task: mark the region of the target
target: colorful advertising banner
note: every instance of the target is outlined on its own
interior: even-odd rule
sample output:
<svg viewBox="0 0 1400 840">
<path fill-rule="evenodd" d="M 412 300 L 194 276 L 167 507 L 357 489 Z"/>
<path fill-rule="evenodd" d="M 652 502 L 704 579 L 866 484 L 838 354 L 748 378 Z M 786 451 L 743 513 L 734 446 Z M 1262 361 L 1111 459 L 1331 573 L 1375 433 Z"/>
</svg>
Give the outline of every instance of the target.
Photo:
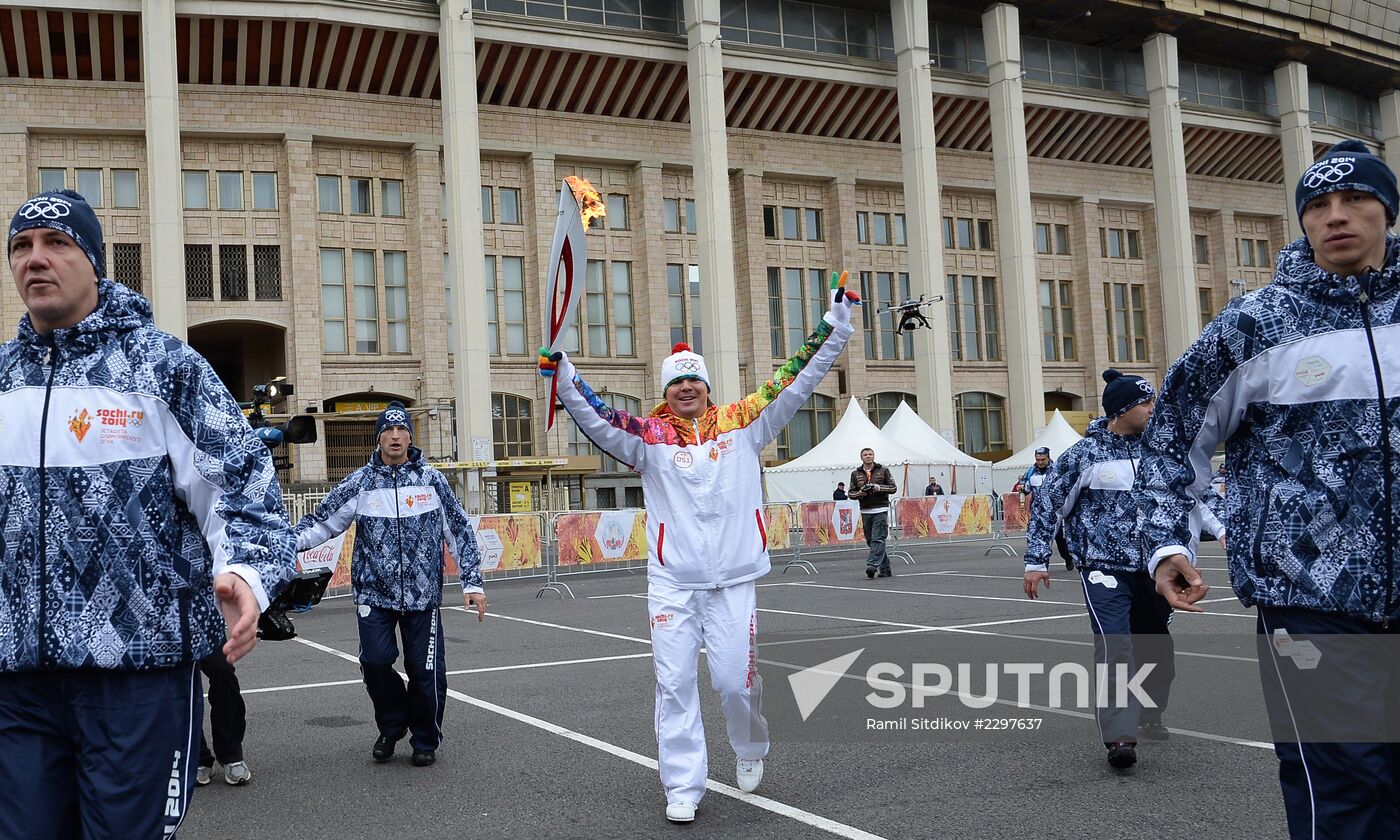
<svg viewBox="0 0 1400 840">
<path fill-rule="evenodd" d="M 558 549 L 558 566 L 563 567 L 604 563 L 645 561 L 648 555 L 646 532 L 646 514 L 641 509 L 563 514 L 555 519 L 555 537 Z"/>
<path fill-rule="evenodd" d="M 488 515 L 470 517 L 481 553 L 480 570 L 483 575 L 543 569 L 542 518 L 535 515 Z M 298 570 L 303 571 L 319 568 L 333 568 L 334 572 L 328 592 L 347 592 L 351 584 L 351 567 L 356 529 L 353 523 L 344 534 L 310 550 L 298 553 Z M 459 575 L 457 563 L 449 550 L 445 549 L 446 562 L 444 576 L 449 583 Z"/>
<path fill-rule="evenodd" d="M 826 546 L 853 545 L 864 540 L 858 501 L 818 501 L 800 503 L 799 516 L 803 531 L 802 546 Z"/>
<path fill-rule="evenodd" d="M 769 504 L 764 507 L 765 528 L 767 539 L 767 546 L 770 551 L 785 550 L 792 547 L 791 530 L 793 519 L 791 507 L 785 504 Z"/>
<path fill-rule="evenodd" d="M 1004 529 L 1005 534 L 1025 532 L 1028 526 L 1029 512 L 1026 497 L 1018 493 L 1009 493 L 1002 496 Z"/>
<path fill-rule="evenodd" d="M 991 501 L 989 497 L 978 495 L 945 495 L 924 497 L 902 498 L 897 501 L 897 520 L 901 528 L 901 538 L 905 540 L 946 538 L 991 535 Z"/>
</svg>

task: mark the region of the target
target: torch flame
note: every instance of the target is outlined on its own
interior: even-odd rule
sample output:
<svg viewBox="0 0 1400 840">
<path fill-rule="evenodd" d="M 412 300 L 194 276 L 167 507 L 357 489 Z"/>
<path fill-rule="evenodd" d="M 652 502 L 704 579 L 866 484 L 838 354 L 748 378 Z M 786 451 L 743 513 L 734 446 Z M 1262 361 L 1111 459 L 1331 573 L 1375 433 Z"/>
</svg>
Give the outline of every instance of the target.
<svg viewBox="0 0 1400 840">
<path fill-rule="evenodd" d="M 590 182 L 580 176 L 569 176 L 565 179 L 581 209 L 580 214 L 583 226 L 587 231 L 593 218 L 602 218 L 606 216 L 606 207 L 599 192 L 594 188 Z"/>
</svg>

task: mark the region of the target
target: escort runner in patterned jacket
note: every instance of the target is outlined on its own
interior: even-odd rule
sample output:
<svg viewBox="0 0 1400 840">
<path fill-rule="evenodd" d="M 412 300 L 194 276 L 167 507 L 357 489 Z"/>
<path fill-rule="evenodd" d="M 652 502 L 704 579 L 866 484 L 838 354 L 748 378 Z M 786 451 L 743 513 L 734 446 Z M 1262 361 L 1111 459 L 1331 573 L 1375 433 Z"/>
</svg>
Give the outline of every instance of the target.
<svg viewBox="0 0 1400 840">
<path fill-rule="evenodd" d="M 345 532 L 353 521 L 356 527 L 351 572 L 354 603 L 402 612 L 426 610 L 440 605 L 445 566 L 444 543 L 457 561 L 464 592 L 483 591 L 479 568 L 480 552 L 469 520 L 442 473 L 428 465 L 418 447 L 409 447 L 407 463 L 401 466 L 385 465 L 376 450 L 368 463 L 346 478 L 321 503 L 296 526 L 299 550 L 309 549 Z"/>
<path fill-rule="evenodd" d="M 1400 682 L 1400 601 L 1396 592 L 1400 461 L 1395 450 L 1400 417 L 1400 241 L 1390 232 L 1400 211 L 1396 174 L 1363 143 L 1353 140 L 1336 144 L 1303 173 L 1295 188 L 1295 207 L 1304 236 L 1279 252 L 1274 282 L 1231 303 L 1168 371 L 1157 413 L 1146 432 L 1139 490 L 1143 533 L 1158 591 L 1189 610 L 1208 593 L 1187 540 L 1190 516 L 1211 482 L 1210 457 L 1222 442 L 1225 448 L 1227 553 L 1232 587 L 1243 604 L 1255 606 L 1261 681 L 1280 767 L 1279 776 L 1291 838 L 1394 838 L 1400 797 L 1400 709 L 1394 689 Z"/>
<path fill-rule="evenodd" d="M 146 299 L 104 278 L 102 226 L 82 195 L 66 190 L 35 195 L 18 209 L 9 227 L 6 258 L 25 312 L 17 337 L 0 347 L 0 744 L 0 837 L 117 839 L 176 835 L 193 791 L 203 708 L 196 662 L 217 649 L 232 661 L 252 650 L 258 614 L 293 576 L 293 542 L 269 454 L 210 365 L 184 342 L 156 328 Z"/>
<path fill-rule="evenodd" d="M 1055 529 L 1059 526 L 1077 566 L 1087 570 L 1132 572 L 1142 569 L 1141 547 L 1136 535 L 1137 505 L 1131 491 L 1139 456 L 1140 436 L 1126 437 L 1109 432 L 1105 416 L 1092 421 L 1083 439 L 1075 443 L 1054 462 L 1042 484 L 1034 492 L 1025 556 L 1027 569 L 1045 571 L 1052 552 Z"/>
<path fill-rule="evenodd" d="M 422 768 L 434 764 L 441 741 L 447 687 L 444 639 L 440 611 L 447 546 L 458 563 L 465 603 L 476 608 L 481 621 L 486 605 L 479 568 L 480 553 L 470 520 L 442 474 L 425 462 L 421 450 L 411 445 L 414 425 L 404 405 L 394 400 L 379 416 L 376 425 L 376 446 L 368 464 L 351 474 L 297 526 L 298 547 L 305 551 L 345 532 L 353 523 L 356 527 L 351 572 L 360 641 L 359 658 L 366 688 L 373 705 L 379 735 L 371 751 L 375 762 L 390 761 L 398 740 L 411 731 L 412 763 Z M 402 638 L 407 687 L 393 667 L 400 654 L 394 631 Z"/>
<path fill-rule="evenodd" d="M 0 442 L 5 482 L 0 501 L 4 540 L 0 577 L 0 671 L 96 668 L 142 670 L 194 663 L 224 642 L 224 621 L 215 605 L 212 577 L 229 570 L 246 579 L 264 609 L 293 576 L 293 544 L 270 457 L 210 365 L 185 344 L 154 327 L 149 302 L 123 286 L 102 279 L 98 309 L 74 327 L 39 336 L 24 317 L 17 338 L 0 347 Z"/>
<path fill-rule="evenodd" d="M 1197 506 L 1185 502 L 1212 492 L 1210 459 L 1219 443 L 1225 443 L 1229 488 L 1223 504 L 1231 579 L 1236 593 L 1246 606 L 1303 607 L 1377 622 L 1400 619 L 1400 599 L 1396 599 L 1396 550 L 1400 458 L 1381 443 L 1384 429 L 1400 430 L 1400 398 L 1388 396 L 1381 412 L 1378 377 L 1400 393 L 1400 355 L 1382 346 L 1400 326 L 1400 239 L 1388 235 L 1384 268 L 1370 276 L 1337 277 L 1317 267 L 1305 238 L 1280 251 L 1274 283 L 1231 303 L 1167 374 L 1158 413 L 1147 433 L 1147 467 L 1142 486 L 1143 532 L 1155 561 L 1189 546 L 1190 516 Z M 1373 341 L 1380 350 L 1378 371 L 1373 361 Z"/>
<path fill-rule="evenodd" d="M 1033 515 L 1028 531 L 1023 586 L 1028 597 L 1036 598 L 1039 585 L 1050 586 L 1047 565 L 1056 528 L 1061 529 L 1077 568 L 1094 638 L 1096 673 L 1106 673 L 1113 690 L 1104 695 L 1112 700 L 1094 708 L 1108 763 L 1119 770 L 1135 764 L 1138 739 L 1162 740 L 1170 734 L 1162 721 L 1174 675 L 1174 648 L 1168 628 L 1171 610 L 1143 569 L 1133 487 L 1141 436 L 1149 417 L 1155 394 L 1150 384 L 1141 377 L 1109 369 L 1102 374 L 1106 383 L 1102 403 L 1106 415 L 1091 422 L 1085 437 L 1062 454 L 1032 499 Z M 1140 684 L 1150 703 L 1129 692 L 1131 672 L 1151 665 Z"/>
<path fill-rule="evenodd" d="M 703 645 L 736 759 L 735 780 L 741 791 L 752 792 L 760 784 L 769 747 L 768 728 L 761 711 L 762 679 L 757 669 L 756 579 L 770 571 L 763 507 L 760 454 L 808 399 L 838 357 L 852 333 L 851 312 L 858 298 L 836 285 L 833 305 L 803 345 L 757 392 L 726 406 L 709 403 L 710 380 L 704 359 L 682 343 L 661 364 L 660 388 L 665 401 L 644 418 L 608 407 L 577 374 L 567 356 L 541 354 L 541 374 L 560 376 L 558 395 L 579 429 L 604 451 L 641 474 L 647 507 L 648 605 L 656 676 L 655 719 L 660 774 L 667 799 L 666 818 L 673 822 L 691 822 L 707 787 L 708 755 L 700 711 L 697 659 Z"/>
</svg>

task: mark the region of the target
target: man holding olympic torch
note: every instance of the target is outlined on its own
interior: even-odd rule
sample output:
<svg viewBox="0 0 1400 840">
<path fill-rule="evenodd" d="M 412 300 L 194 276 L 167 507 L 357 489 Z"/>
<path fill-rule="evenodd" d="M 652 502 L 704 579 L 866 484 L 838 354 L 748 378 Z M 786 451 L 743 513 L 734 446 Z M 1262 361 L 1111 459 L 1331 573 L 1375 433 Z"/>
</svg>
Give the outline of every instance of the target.
<svg viewBox="0 0 1400 840">
<path fill-rule="evenodd" d="M 610 407 L 595 395 L 564 353 L 542 347 L 539 365 L 542 376 L 553 376 L 561 402 L 584 434 L 612 457 L 641 474 L 647 502 L 648 596 L 657 685 L 655 717 L 661 779 L 667 796 L 666 818 L 677 823 L 691 823 L 705 790 L 708 769 L 697 682 L 700 646 L 706 649 L 712 684 L 720 696 L 730 742 L 737 756 L 736 778 L 739 789 L 751 793 L 761 780 L 769 745 L 767 724 L 761 712 L 761 679 L 756 670 L 756 580 L 770 571 L 763 511 L 760 454 L 813 393 L 852 335 L 851 313 L 860 298 L 844 289 L 845 273 L 832 279 L 832 304 L 823 319 L 789 360 L 753 394 L 722 407 L 710 403 L 710 378 L 703 357 L 679 343 L 661 365 L 660 384 L 665 400 L 643 418 Z"/>
</svg>

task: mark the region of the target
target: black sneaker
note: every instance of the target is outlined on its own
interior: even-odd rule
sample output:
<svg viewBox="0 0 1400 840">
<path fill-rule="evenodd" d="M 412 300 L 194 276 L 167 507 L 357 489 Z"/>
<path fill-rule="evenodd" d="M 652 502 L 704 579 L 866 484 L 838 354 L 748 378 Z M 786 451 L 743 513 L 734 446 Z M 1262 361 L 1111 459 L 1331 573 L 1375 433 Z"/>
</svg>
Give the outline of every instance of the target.
<svg viewBox="0 0 1400 840">
<path fill-rule="evenodd" d="M 887 578 L 892 577 L 892 571 L 888 570 L 883 570 L 878 573 L 877 577 L 882 578 Z"/>
<path fill-rule="evenodd" d="M 397 738 L 391 738 L 381 735 L 376 741 L 372 750 L 372 756 L 377 763 L 382 763 L 390 761 L 394 755 Z"/>
<path fill-rule="evenodd" d="M 422 750 L 414 749 L 412 757 L 412 764 L 416 767 L 426 767 L 434 764 L 436 760 L 435 751 L 431 750 Z"/>
<path fill-rule="evenodd" d="M 1108 748 L 1107 759 L 1109 764 L 1116 769 L 1126 769 L 1132 767 L 1137 761 L 1134 742 L 1118 741 Z"/>
<path fill-rule="evenodd" d="M 868 579 L 873 579 L 876 575 L 876 570 L 872 567 L 867 567 L 865 571 L 866 575 Z"/>
<path fill-rule="evenodd" d="M 1065 558 L 1065 567 L 1067 571 L 1071 571 L 1075 569 L 1074 561 L 1070 558 Z"/>
<path fill-rule="evenodd" d="M 1140 738 L 1153 741 L 1165 741 L 1170 739 L 1170 731 L 1166 725 L 1159 721 L 1139 724 L 1138 730 Z"/>
</svg>

